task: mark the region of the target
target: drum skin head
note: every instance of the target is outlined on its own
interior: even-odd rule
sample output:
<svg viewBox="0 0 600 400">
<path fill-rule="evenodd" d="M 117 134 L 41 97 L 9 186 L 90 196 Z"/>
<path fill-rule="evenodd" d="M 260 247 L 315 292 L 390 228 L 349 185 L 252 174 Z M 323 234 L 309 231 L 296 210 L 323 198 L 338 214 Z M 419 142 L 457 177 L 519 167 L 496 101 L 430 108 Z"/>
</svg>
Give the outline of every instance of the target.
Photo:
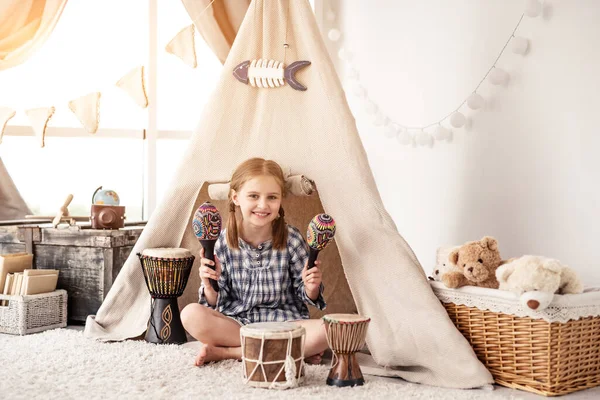
<svg viewBox="0 0 600 400">
<path fill-rule="evenodd" d="M 330 323 L 353 323 L 366 322 L 370 321 L 370 318 L 366 317 L 356 314 L 328 314 L 322 317 L 324 320 Z"/>
<path fill-rule="evenodd" d="M 190 251 L 184 248 L 149 248 L 142 251 L 142 255 L 147 257 L 162 258 L 167 258 L 165 259 L 174 258 L 186 258 L 192 255 Z"/>
<path fill-rule="evenodd" d="M 283 335 L 282 337 L 288 337 L 290 331 L 292 333 L 292 337 L 298 337 L 305 334 L 305 328 L 297 324 L 289 322 L 260 322 L 246 325 L 240 328 L 240 334 L 245 337 L 260 338 L 263 336 L 273 338 Z"/>
</svg>

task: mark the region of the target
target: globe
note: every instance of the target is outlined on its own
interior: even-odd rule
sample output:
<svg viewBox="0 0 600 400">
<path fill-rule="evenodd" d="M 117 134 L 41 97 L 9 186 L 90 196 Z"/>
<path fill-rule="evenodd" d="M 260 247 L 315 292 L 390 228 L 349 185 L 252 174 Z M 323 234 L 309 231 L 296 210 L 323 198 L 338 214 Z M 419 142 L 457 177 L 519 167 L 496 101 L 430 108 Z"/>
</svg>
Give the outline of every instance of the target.
<svg viewBox="0 0 600 400">
<path fill-rule="evenodd" d="M 118 195 L 115 191 L 111 190 L 98 190 L 93 197 L 93 204 L 100 205 L 110 205 L 117 206 L 121 203 Z"/>
</svg>

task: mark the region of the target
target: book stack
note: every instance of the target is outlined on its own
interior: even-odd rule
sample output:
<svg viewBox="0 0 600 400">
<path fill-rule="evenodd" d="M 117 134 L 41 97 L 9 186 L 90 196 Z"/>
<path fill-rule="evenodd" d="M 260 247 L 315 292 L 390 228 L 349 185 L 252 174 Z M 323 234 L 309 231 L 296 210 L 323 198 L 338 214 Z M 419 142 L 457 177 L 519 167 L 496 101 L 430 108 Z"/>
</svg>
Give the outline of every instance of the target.
<svg viewBox="0 0 600 400">
<path fill-rule="evenodd" d="M 4 295 L 31 295 L 55 291 L 58 278 L 58 270 L 50 269 L 31 269 L 33 256 L 26 253 L 0 255 L 0 287 Z M 4 300 L 1 305 L 6 305 Z"/>
</svg>

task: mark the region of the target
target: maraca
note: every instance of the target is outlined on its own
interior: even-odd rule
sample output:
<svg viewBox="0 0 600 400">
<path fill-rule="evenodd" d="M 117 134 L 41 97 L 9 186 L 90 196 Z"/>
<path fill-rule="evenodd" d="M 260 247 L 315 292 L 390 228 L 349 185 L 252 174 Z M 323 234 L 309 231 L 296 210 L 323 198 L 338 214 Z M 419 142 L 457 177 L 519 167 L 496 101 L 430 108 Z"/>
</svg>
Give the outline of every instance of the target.
<svg viewBox="0 0 600 400">
<path fill-rule="evenodd" d="M 214 245 L 219 236 L 221 231 L 222 219 L 218 210 L 214 205 L 209 202 L 204 202 L 195 212 L 192 224 L 195 235 L 204 249 L 205 251 L 205 257 L 214 262 Z M 213 289 L 218 292 L 219 288 L 217 281 L 211 279 L 210 281 Z M 210 267 L 215 270 L 215 265 Z"/>
<path fill-rule="evenodd" d="M 318 253 L 328 245 L 334 237 L 336 229 L 336 225 L 334 220 L 329 214 L 318 214 L 309 223 L 307 231 L 307 240 L 309 247 L 309 252 L 308 269 L 314 267 L 314 263 L 318 257 Z"/>
</svg>

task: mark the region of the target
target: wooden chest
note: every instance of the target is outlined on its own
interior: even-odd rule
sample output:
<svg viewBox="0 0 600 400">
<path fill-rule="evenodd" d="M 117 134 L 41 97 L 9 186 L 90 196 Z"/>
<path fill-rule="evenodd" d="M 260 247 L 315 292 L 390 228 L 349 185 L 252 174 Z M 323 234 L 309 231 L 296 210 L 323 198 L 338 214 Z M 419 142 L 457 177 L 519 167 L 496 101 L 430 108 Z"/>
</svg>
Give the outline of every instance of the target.
<svg viewBox="0 0 600 400">
<path fill-rule="evenodd" d="M 117 230 L 97 230 L 89 228 L 89 225 L 82 225 L 53 228 L 48 223 L 43 225 L 18 225 L 0 226 L 0 253 L 12 253 L 26 251 L 34 255 L 34 268 L 43 269 L 60 269 L 57 289 L 65 289 L 68 293 L 68 320 L 72 323 L 84 323 L 88 315 L 95 314 L 111 287 L 113 282 L 143 230 L 143 225 L 130 226 Z"/>
</svg>

